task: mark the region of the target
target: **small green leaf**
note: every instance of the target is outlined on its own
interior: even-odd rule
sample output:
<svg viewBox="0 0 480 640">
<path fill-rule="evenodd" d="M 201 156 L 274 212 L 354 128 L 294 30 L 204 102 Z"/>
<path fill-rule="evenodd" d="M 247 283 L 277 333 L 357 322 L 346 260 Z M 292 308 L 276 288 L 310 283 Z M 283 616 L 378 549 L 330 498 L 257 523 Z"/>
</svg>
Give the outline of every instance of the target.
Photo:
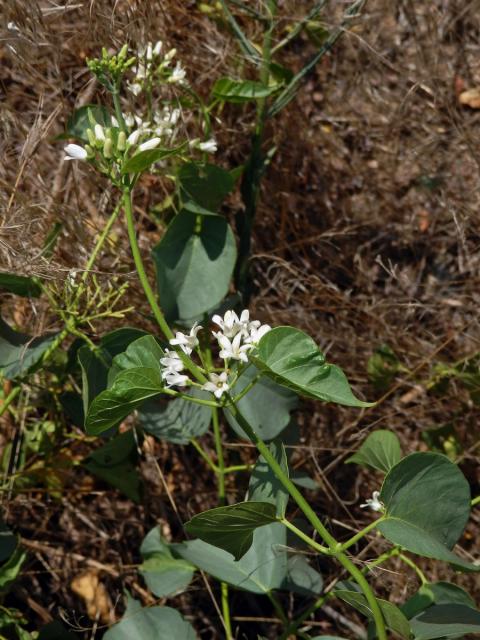
<svg viewBox="0 0 480 640">
<path fill-rule="evenodd" d="M 13 379 L 23 376 L 34 370 L 45 352 L 55 340 L 58 334 L 53 333 L 37 337 L 33 337 L 14 330 L 0 317 L 0 371 L 6 379 Z"/>
<path fill-rule="evenodd" d="M 15 294 L 21 296 L 30 298 L 33 297 L 37 298 L 42 294 L 42 289 L 38 281 L 34 278 L 3 272 L 5 273 L 0 273 L 0 290 L 4 290 Z"/>
<path fill-rule="evenodd" d="M 144 561 L 140 567 L 140 571 L 149 589 L 158 597 L 163 597 L 179 593 L 185 590 L 192 580 L 196 567 L 185 560 L 173 557 L 169 546 L 162 538 L 158 527 L 154 527 L 147 535 L 143 541 L 140 551 Z"/>
<path fill-rule="evenodd" d="M 18 545 L 9 559 L 0 566 L 0 593 L 6 590 L 9 586 L 18 576 L 27 554 Z"/>
<path fill-rule="evenodd" d="M 119 373 L 134 368 L 149 368 L 161 372 L 160 358 L 163 357 L 164 353 L 157 341 L 152 335 L 144 335 L 134 340 L 127 346 L 125 350 L 114 357 L 111 368 L 108 372 L 108 387 L 110 387 Z"/>
<path fill-rule="evenodd" d="M 128 596 L 127 601 L 127 606 L 124 616 L 120 622 L 109 629 L 104 636 L 104 640 L 173 640 L 197 640 L 197 636 L 192 626 L 173 608 L 157 606 L 142 608 L 139 602 Z"/>
<path fill-rule="evenodd" d="M 400 442 L 397 436 L 390 431 L 384 430 L 377 430 L 369 435 L 363 443 L 358 451 L 346 460 L 347 463 L 354 463 L 371 467 L 380 471 L 386 473 L 396 464 L 399 462 L 402 456 Z"/>
<path fill-rule="evenodd" d="M 254 502 L 267 502 L 276 506 L 277 515 L 280 519 L 285 516 L 286 509 L 289 497 L 289 494 L 273 472 L 268 464 L 262 456 L 260 456 L 252 472 L 250 479 L 248 493 L 248 500 Z M 288 464 L 285 449 L 281 441 L 277 440 L 270 443 L 269 447 L 270 451 L 280 465 L 287 476 L 289 475 Z"/>
<path fill-rule="evenodd" d="M 267 378 L 261 378 L 249 392 L 242 398 L 237 403 L 239 409 L 258 435 L 265 440 L 271 440 L 279 435 L 289 424 L 291 411 L 296 408 L 298 401 L 297 395 L 288 389 L 284 388 Z M 256 367 L 250 366 L 241 376 L 232 389 L 232 395 L 237 395 L 260 373 Z M 243 439 L 247 439 L 246 434 L 229 411 L 225 411 L 226 419 L 234 431 Z"/>
<path fill-rule="evenodd" d="M 287 569 L 287 575 L 280 589 L 306 596 L 317 596 L 321 594 L 323 589 L 323 579 L 321 574 L 312 567 L 304 556 L 296 553 L 288 558 Z"/>
<path fill-rule="evenodd" d="M 137 467 L 138 458 L 137 443 L 131 430 L 116 436 L 104 445 L 90 454 L 82 463 L 90 472 L 121 491 L 134 502 L 140 502 L 140 496 L 141 482 Z"/>
<path fill-rule="evenodd" d="M 183 210 L 173 219 L 161 241 L 154 249 L 152 254 L 156 265 L 158 290 L 163 309 L 168 318 L 176 320 L 194 318 L 208 311 L 220 302 L 227 293 L 237 254 L 233 232 L 224 218 L 217 216 L 203 216 L 199 219 L 196 215 Z"/>
<path fill-rule="evenodd" d="M 452 563 L 459 568 L 470 570 L 480 570 L 480 566 L 476 567 L 458 557 L 450 551 L 462 534 L 470 513 L 470 491 L 468 483 L 458 467 L 441 454 L 431 453 L 414 453 L 404 458 L 391 469 L 385 478 L 380 495 L 380 499 L 386 507 L 386 517 L 377 527 L 386 538 L 414 553 Z"/>
<path fill-rule="evenodd" d="M 116 377 L 112 386 L 98 395 L 93 401 L 89 408 L 86 418 L 86 431 L 92 435 L 97 435 L 115 425 L 122 420 L 145 401 L 159 394 L 164 390 L 159 370 L 141 367 L 123 371 Z"/>
<path fill-rule="evenodd" d="M 259 502 L 244 502 L 238 504 L 212 509 L 195 516 L 185 524 L 185 528 L 188 533 L 229 552 L 238 560 L 246 553 L 252 544 L 253 538 L 253 533 L 256 528 L 276 521 L 276 509 L 272 504 Z"/>
<path fill-rule="evenodd" d="M 171 546 L 173 554 L 181 557 L 219 580 L 246 591 L 258 594 L 267 594 L 272 590 L 282 588 L 287 574 L 286 529 L 284 525 L 275 522 L 257 529 L 253 533 L 253 539 L 252 546 L 240 560 L 235 561 L 232 555 L 224 550 L 198 539 Z"/>
<path fill-rule="evenodd" d="M 214 85 L 212 92 L 214 97 L 227 102 L 236 103 L 242 103 L 267 97 L 276 92 L 281 87 L 277 84 L 268 86 L 258 82 L 246 80 L 238 81 L 225 77 L 217 80 Z"/>
<path fill-rule="evenodd" d="M 65 134 L 60 138 L 75 138 L 80 141 L 88 143 L 87 129 L 92 128 L 89 117 L 89 110 L 96 123 L 107 127 L 111 127 L 111 117 L 108 111 L 104 106 L 94 105 L 86 105 L 77 109 L 72 113 L 67 122 Z"/>
<path fill-rule="evenodd" d="M 301 331 L 290 327 L 276 327 L 270 331 L 261 339 L 257 349 L 250 356 L 258 368 L 267 376 L 271 378 L 279 384 L 287 387 L 302 395 L 324 401 L 350 406 L 361 407 L 372 406 L 372 403 L 363 402 L 354 396 L 344 373 L 337 366 L 325 363 L 324 357 L 313 340 L 308 335 Z"/>
<path fill-rule="evenodd" d="M 233 189 L 235 185 L 235 180 L 229 172 L 216 165 L 210 164 L 202 164 L 190 162 L 181 165 L 178 174 L 178 179 L 183 207 L 195 213 L 211 215 L 213 213 L 217 213 L 223 201 L 226 197 Z"/>
<path fill-rule="evenodd" d="M 464 634 L 472 634 L 480 632 L 480 612 L 473 608 L 462 604 L 442 604 L 440 605 L 434 605 L 430 607 L 410 620 L 411 628 L 414 634 L 415 640 L 431 640 L 439 638 L 445 638 L 462 636 Z"/>
<path fill-rule="evenodd" d="M 421 586 L 417 592 L 402 605 L 401 609 L 408 619 L 412 618 L 433 604 L 459 604 L 475 608 L 475 603 L 468 593 L 460 587 L 454 584 L 440 581 L 436 583 L 428 583 Z"/>
<path fill-rule="evenodd" d="M 410 623 L 398 607 L 387 601 L 377 598 L 378 605 L 379 605 L 387 627 L 394 632 L 407 640 L 410 636 Z M 352 606 L 373 621 L 373 615 L 369 605 L 364 595 L 356 591 L 342 590 L 334 590 L 335 595 Z"/>
<path fill-rule="evenodd" d="M 179 398 L 166 402 L 161 398 L 149 401 L 143 405 L 139 413 L 140 423 L 143 429 L 158 439 L 177 444 L 188 444 L 192 438 L 197 438 L 207 432 L 211 421 L 212 412 L 210 407 L 194 403 L 183 398 Z M 193 388 L 188 394 L 198 398 L 208 398 L 208 393 L 197 389 Z"/>
<path fill-rule="evenodd" d="M 139 173 L 143 172 L 156 162 L 180 153 L 185 147 L 185 145 L 181 145 L 174 148 L 167 149 L 163 148 L 158 148 L 141 151 L 138 152 L 127 160 L 122 167 L 121 171 L 123 175 L 131 173 Z"/>
</svg>

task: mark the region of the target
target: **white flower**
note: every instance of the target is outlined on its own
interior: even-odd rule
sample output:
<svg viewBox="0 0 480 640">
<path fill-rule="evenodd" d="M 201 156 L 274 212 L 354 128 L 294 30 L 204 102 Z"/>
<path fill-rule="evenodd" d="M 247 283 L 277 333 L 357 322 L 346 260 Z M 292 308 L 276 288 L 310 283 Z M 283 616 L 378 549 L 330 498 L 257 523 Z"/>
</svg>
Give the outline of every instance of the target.
<svg viewBox="0 0 480 640">
<path fill-rule="evenodd" d="M 160 55 L 163 44 L 161 40 L 158 40 L 155 44 L 153 48 L 153 54 L 156 58 L 157 57 Z"/>
<path fill-rule="evenodd" d="M 361 508 L 370 508 L 374 511 L 383 511 L 384 507 L 383 503 L 379 500 L 380 492 L 375 490 L 372 494 L 372 498 L 368 498 L 365 503 L 360 505 Z"/>
<path fill-rule="evenodd" d="M 104 128 L 99 124 L 95 124 L 94 130 L 95 138 L 99 141 L 105 142 L 105 135 Z"/>
<path fill-rule="evenodd" d="M 180 332 L 176 332 L 175 338 L 170 339 L 169 343 L 173 346 L 178 345 L 187 355 L 191 355 L 192 351 L 199 343 L 197 336 L 198 332 L 202 329 L 202 326 L 198 326 L 196 322 L 191 329 L 189 335 L 185 335 L 184 333 Z"/>
<path fill-rule="evenodd" d="M 221 349 L 219 354 L 222 359 L 233 359 L 248 362 L 247 352 L 251 349 L 253 345 L 247 344 L 241 345 L 243 335 L 239 333 L 231 340 L 227 337 L 219 332 L 216 336 Z"/>
<path fill-rule="evenodd" d="M 256 345 L 264 335 L 270 331 L 271 327 L 267 324 L 259 326 L 257 326 L 261 324 L 257 321 L 252 321 L 249 326 L 249 334 L 245 341 L 248 344 Z"/>
<path fill-rule="evenodd" d="M 167 81 L 170 83 L 177 83 L 181 84 L 184 83 L 186 76 L 186 72 L 179 61 L 177 63 L 170 76 Z"/>
<path fill-rule="evenodd" d="M 175 56 L 177 52 L 176 48 L 173 48 L 167 52 L 164 57 L 164 61 L 166 62 L 170 62 Z"/>
<path fill-rule="evenodd" d="M 66 155 L 64 159 L 67 160 L 83 160 L 87 159 L 88 153 L 84 148 L 79 145 L 75 144 L 68 144 L 64 149 Z"/>
<path fill-rule="evenodd" d="M 220 327 L 222 333 L 228 338 L 232 338 L 238 333 L 240 329 L 239 324 L 239 319 L 236 313 L 231 310 L 225 312 L 223 319 L 220 315 L 214 315 L 211 320 Z M 214 333 L 217 338 L 219 334 Z"/>
<path fill-rule="evenodd" d="M 116 117 L 115 116 L 111 116 L 111 123 L 113 127 L 117 128 L 119 127 L 119 123 Z M 126 122 L 126 118 L 124 118 L 125 120 Z"/>
<path fill-rule="evenodd" d="M 167 371 L 164 376 L 162 373 L 162 379 L 164 379 L 166 383 L 167 388 L 174 386 L 187 386 L 189 382 L 189 379 L 187 375 L 182 374 L 178 372 L 173 372 Z"/>
<path fill-rule="evenodd" d="M 216 140 L 212 138 L 212 139 L 209 140 L 205 142 L 199 142 L 198 147 L 201 151 L 209 153 L 215 153 L 217 150 L 217 145 Z"/>
<path fill-rule="evenodd" d="M 67 282 L 70 287 L 73 288 L 77 286 L 76 279 L 78 273 L 76 269 L 71 269 L 68 274 L 67 278 Z"/>
<path fill-rule="evenodd" d="M 141 129 L 137 129 L 131 133 L 130 134 L 127 139 L 127 143 L 130 145 L 136 145 L 142 133 Z"/>
<path fill-rule="evenodd" d="M 131 83 L 130 82 L 126 84 L 128 89 L 134 96 L 138 96 L 141 92 L 143 88 L 141 84 L 137 82 Z"/>
<path fill-rule="evenodd" d="M 155 137 L 148 140 L 139 145 L 138 149 L 140 150 L 138 151 L 143 151 L 153 149 L 157 147 L 160 144 L 161 140 L 159 137 Z"/>
<path fill-rule="evenodd" d="M 219 400 L 224 393 L 229 391 L 228 378 L 227 372 L 223 372 L 218 375 L 214 373 L 209 373 L 209 380 L 211 381 L 205 383 L 202 387 L 202 389 L 213 393 Z"/>
</svg>

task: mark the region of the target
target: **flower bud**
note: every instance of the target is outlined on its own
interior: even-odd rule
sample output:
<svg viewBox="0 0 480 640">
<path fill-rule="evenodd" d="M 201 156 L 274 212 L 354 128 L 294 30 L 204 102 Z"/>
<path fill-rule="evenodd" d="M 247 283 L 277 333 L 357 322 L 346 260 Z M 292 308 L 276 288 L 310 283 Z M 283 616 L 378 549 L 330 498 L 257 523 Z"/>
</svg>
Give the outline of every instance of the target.
<svg viewBox="0 0 480 640">
<path fill-rule="evenodd" d="M 105 141 L 103 148 L 103 154 L 105 158 L 112 158 L 113 154 L 113 143 L 112 138 L 108 137 Z"/>
<path fill-rule="evenodd" d="M 86 134 L 90 145 L 93 147 L 95 146 L 96 142 L 95 136 L 92 129 L 88 128 L 86 131 Z"/>
<path fill-rule="evenodd" d="M 120 151 L 124 151 L 126 148 L 126 135 L 123 131 L 119 133 L 117 143 L 117 150 Z"/>
</svg>

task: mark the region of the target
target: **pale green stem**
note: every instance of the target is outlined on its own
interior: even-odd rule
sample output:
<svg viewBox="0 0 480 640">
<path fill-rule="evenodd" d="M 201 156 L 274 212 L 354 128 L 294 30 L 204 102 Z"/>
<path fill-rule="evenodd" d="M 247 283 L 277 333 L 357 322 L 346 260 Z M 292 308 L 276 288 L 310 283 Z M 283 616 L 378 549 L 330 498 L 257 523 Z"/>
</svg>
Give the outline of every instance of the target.
<svg viewBox="0 0 480 640">
<path fill-rule="evenodd" d="M 312 538 L 306 534 L 286 519 L 284 518 L 280 521 L 297 536 L 318 552 L 323 554 L 332 555 L 329 548 L 318 543 Z"/>
<path fill-rule="evenodd" d="M 208 465 L 214 473 L 218 474 L 218 468 L 215 464 L 212 459 L 204 450 L 200 444 L 195 438 L 190 438 L 190 442 L 202 458 Z"/>
<path fill-rule="evenodd" d="M 346 550 L 355 544 L 371 531 L 376 528 L 381 521 L 384 520 L 385 516 L 382 516 L 368 525 L 351 538 L 345 542 L 341 544 L 340 551 L 345 551 Z"/>
<path fill-rule="evenodd" d="M 21 386 L 15 386 L 10 392 L 5 399 L 0 407 L 0 418 L 7 411 L 9 407 L 15 399 L 19 394 L 21 390 Z"/>
<path fill-rule="evenodd" d="M 475 497 L 477 498 L 472 499 L 471 504 L 472 508 L 473 507 L 480 503 L 480 496 Z"/>
<path fill-rule="evenodd" d="M 221 595 L 222 609 L 223 621 L 226 634 L 226 640 L 232 640 L 233 638 L 231 623 L 230 610 L 229 603 L 228 584 L 222 581 L 221 586 Z"/>
<path fill-rule="evenodd" d="M 253 469 L 253 465 L 249 464 L 238 464 L 240 465 L 235 465 L 229 466 L 224 468 L 224 472 L 225 474 L 230 473 L 244 471 L 248 471 L 252 469 Z"/>
<path fill-rule="evenodd" d="M 415 563 L 415 562 L 408 557 L 401 553 L 399 553 L 398 556 L 403 562 L 413 569 L 419 578 L 421 582 L 422 586 L 428 583 L 428 580 L 424 574 L 421 570 Z"/>
</svg>

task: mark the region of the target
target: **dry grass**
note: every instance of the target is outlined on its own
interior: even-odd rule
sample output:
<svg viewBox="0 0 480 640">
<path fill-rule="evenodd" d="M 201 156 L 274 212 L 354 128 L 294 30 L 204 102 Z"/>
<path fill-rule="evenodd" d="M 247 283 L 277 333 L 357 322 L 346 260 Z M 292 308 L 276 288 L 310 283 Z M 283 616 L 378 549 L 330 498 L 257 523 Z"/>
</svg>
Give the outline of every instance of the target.
<svg viewBox="0 0 480 640">
<path fill-rule="evenodd" d="M 346 455 L 374 427 L 394 429 L 408 452 L 423 447 L 421 432 L 451 422 L 464 449 L 462 465 L 476 495 L 480 490 L 477 447 L 479 410 L 454 382 L 446 395 L 409 391 L 430 378 L 436 362 L 453 362 L 480 351 L 480 207 L 479 111 L 458 104 L 459 92 L 480 85 L 479 2 L 454 0 L 430 2 L 369 0 L 361 20 L 308 79 L 300 95 L 275 122 L 268 135 L 278 149 L 264 183 L 254 241 L 255 314 L 275 324 L 288 323 L 310 331 L 332 360 L 344 368 L 359 392 L 370 398 L 379 396 L 367 382 L 366 365 L 374 347 L 388 343 L 413 375 L 399 376 L 392 391 L 378 406 L 362 414 L 334 407 L 304 406 L 298 416 L 303 440 L 293 459 L 323 483 L 324 490 L 313 496 L 318 513 L 327 513 L 340 536 L 338 521 L 363 522 L 369 518 L 356 507 L 376 486 L 378 478 L 341 464 Z M 229 69 L 237 72 L 242 59 L 226 30 L 199 12 L 194 2 L 124 0 L 56 3 L 36 0 L 4 0 L 0 76 L 0 268 L 62 280 L 69 269 L 83 267 L 93 240 L 115 198 L 92 172 L 62 162 L 61 143 L 55 141 L 72 109 L 103 96 L 85 69 L 85 58 L 96 54 L 101 46 L 166 38 L 177 49 L 197 90 L 207 96 L 212 80 Z M 83 629 L 83 638 L 101 637 L 101 622 L 86 618 L 84 603 L 69 588 L 71 581 L 93 561 L 103 567 L 102 579 L 116 608 L 124 585 L 146 603 L 148 599 L 131 565 L 139 561 L 138 546 L 145 532 L 159 520 L 174 537 L 180 530 L 151 459 L 147 453 L 141 467 L 149 490 L 145 503 L 137 507 L 80 474 L 68 476 L 62 501 L 39 492 L 16 496 L 6 503 L 8 521 L 33 545 L 26 570 L 11 599 L 35 625 L 59 615 Z M 193 497 L 190 482 L 191 450 L 156 445 L 155 453 L 183 518 L 215 502 L 215 488 L 206 470 L 198 473 Z M 216 130 L 223 166 L 233 167 L 245 160 L 252 112 L 229 106 Z M 202 638 L 220 638 L 222 632 L 209 596 L 200 579 L 173 603 L 192 616 Z M 129 296 L 136 309 L 147 310 L 133 278 L 123 225 L 118 223 L 113 244 L 96 266 L 105 279 L 120 269 L 132 283 Z M 158 180 L 143 181 L 137 197 L 140 241 L 145 253 L 161 232 L 148 212 L 164 198 L 164 185 Z M 40 302 L 12 306 L 12 299 L 5 296 L 4 313 L 35 332 L 54 326 L 56 320 Z M 416 588 L 416 580 L 394 563 L 377 573 L 376 587 L 397 602 Z M 232 606 L 238 615 L 271 616 L 270 608 L 236 595 Z M 306 39 L 285 53 L 285 63 L 297 70 L 315 49 Z M 62 225 L 60 240 L 51 260 L 42 255 L 43 240 L 56 222 Z M 302 14 L 310 3 L 286 0 L 280 6 L 284 26 Z M 479 557 L 476 514 L 461 544 L 464 554 Z M 342 622 L 318 612 L 319 631 L 349 635 Z M 431 576 L 447 579 L 453 576 L 448 567 L 425 565 Z M 338 20 L 339 3 L 329 3 L 324 18 L 327 25 Z M 243 622 L 240 637 L 254 637 L 260 626 Z M 231 455 L 254 460 L 253 451 L 242 445 L 241 451 L 231 446 Z M 236 195 L 224 210 L 232 219 L 241 204 Z M 12 438 L 18 425 L 4 421 L 3 438 Z M 145 325 L 138 311 L 129 317 L 129 324 Z M 463 576 L 460 582 L 473 589 L 475 579 Z M 328 582 L 332 567 L 321 563 Z M 363 559 L 376 555 L 369 547 Z M 373 542 L 375 551 L 383 549 L 382 543 Z M 20 31 L 6 28 L 13 21 Z"/>
</svg>

